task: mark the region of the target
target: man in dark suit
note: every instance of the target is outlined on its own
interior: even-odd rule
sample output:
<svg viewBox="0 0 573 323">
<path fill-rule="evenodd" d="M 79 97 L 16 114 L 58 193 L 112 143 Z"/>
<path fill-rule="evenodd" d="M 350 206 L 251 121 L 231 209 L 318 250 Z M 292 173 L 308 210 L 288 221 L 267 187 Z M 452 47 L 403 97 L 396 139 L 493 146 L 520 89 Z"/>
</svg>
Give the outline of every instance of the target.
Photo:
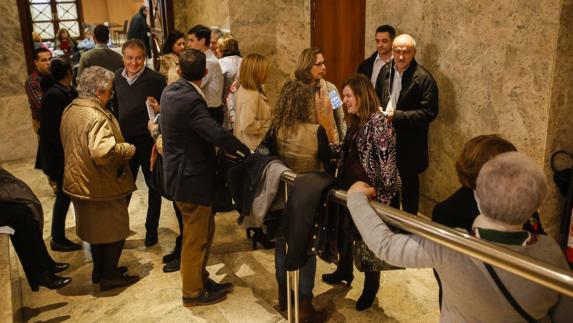
<svg viewBox="0 0 573 323">
<path fill-rule="evenodd" d="M 384 108 L 384 112 L 392 122 L 396 130 L 397 142 L 397 164 L 402 181 L 401 198 L 403 211 L 417 215 L 419 199 L 419 180 L 418 175 L 427 169 L 429 164 L 428 149 L 428 136 L 429 124 L 438 116 L 438 87 L 430 72 L 416 62 L 415 58 L 416 48 L 416 42 L 410 35 L 404 34 L 395 38 L 393 42 L 393 59 L 391 63 L 384 65 L 379 74 L 376 85 L 376 92 Z M 391 205 L 399 209 L 400 197 L 396 196 Z"/>
<path fill-rule="evenodd" d="M 183 305 L 187 307 L 214 304 L 224 300 L 232 288 L 231 283 L 219 284 L 208 278 L 208 273 L 205 269 L 215 230 L 214 213 L 212 209 L 216 197 L 215 182 L 216 162 L 215 145 L 237 158 L 245 158 L 251 151 L 231 134 L 216 122 L 210 114 L 200 86 L 201 80 L 206 74 L 206 55 L 198 50 L 190 49 L 181 53 L 179 69 L 180 79 L 166 87 L 161 98 L 162 109 L 160 123 L 163 139 L 164 165 L 164 176 L 167 192 L 174 200 L 182 213 L 183 221 L 183 238 L 181 256 L 181 266 Z"/>
<path fill-rule="evenodd" d="M 395 29 L 389 25 L 381 25 L 376 29 L 375 38 L 377 51 L 375 52 L 368 58 L 359 64 L 357 72 L 363 74 L 371 79 L 372 84 L 375 88 L 377 78 L 381 68 L 384 65 L 392 59 L 392 43 L 396 34 Z"/>
</svg>

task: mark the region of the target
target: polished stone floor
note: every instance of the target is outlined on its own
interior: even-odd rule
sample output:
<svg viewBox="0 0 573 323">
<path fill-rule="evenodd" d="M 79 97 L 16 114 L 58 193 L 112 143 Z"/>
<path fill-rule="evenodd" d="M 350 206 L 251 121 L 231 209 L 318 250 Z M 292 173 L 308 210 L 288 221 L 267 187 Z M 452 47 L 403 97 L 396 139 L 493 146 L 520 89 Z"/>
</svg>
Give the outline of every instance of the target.
<svg viewBox="0 0 573 323">
<path fill-rule="evenodd" d="M 74 279 L 69 285 L 57 291 L 41 288 L 39 292 L 32 292 L 27 284 L 20 267 L 20 273 L 23 289 L 23 314 L 25 321 L 32 322 L 278 322 L 285 321 L 273 307 L 276 303 L 276 283 L 274 277 L 274 250 L 252 250 L 243 230 L 236 223 L 237 213 L 219 213 L 216 218 L 217 229 L 208 268 L 212 278 L 218 281 L 232 282 L 236 287 L 225 301 L 215 305 L 188 309 L 182 306 L 180 288 L 181 282 L 179 273 L 162 273 L 161 257 L 172 250 L 178 229 L 171 203 L 167 199 L 163 201 L 159 233 L 159 244 L 147 249 L 143 244 L 147 189 L 140 173 L 137 185 L 139 190 L 135 192 L 129 209 L 132 234 L 128 240 L 119 264 L 128 266 L 130 274 L 139 274 L 142 278 L 140 282 L 127 288 L 101 292 L 97 286 L 91 284 L 91 259 L 87 250 L 70 253 L 50 252 L 57 261 L 70 263 L 72 268 L 62 273 Z M 335 266 L 319 260 L 318 264 L 314 303 L 316 307 L 328 309 L 329 322 L 437 322 L 439 317 L 437 286 L 431 269 L 412 269 L 384 272 L 381 277 L 381 287 L 374 306 L 364 312 L 356 312 L 354 305 L 361 292 L 364 276 L 355 270 L 355 279 L 351 287 L 331 286 L 320 282 L 320 275 L 332 271 Z M 33 169 L 33 159 L 2 163 L 3 167 L 30 185 L 43 204 L 45 221 L 44 232 L 45 241 L 49 243 L 49 231 L 54 198 L 46 179 L 41 172 Z M 76 242 L 74 213 L 71 207 L 67 220 L 67 236 Z"/>
</svg>

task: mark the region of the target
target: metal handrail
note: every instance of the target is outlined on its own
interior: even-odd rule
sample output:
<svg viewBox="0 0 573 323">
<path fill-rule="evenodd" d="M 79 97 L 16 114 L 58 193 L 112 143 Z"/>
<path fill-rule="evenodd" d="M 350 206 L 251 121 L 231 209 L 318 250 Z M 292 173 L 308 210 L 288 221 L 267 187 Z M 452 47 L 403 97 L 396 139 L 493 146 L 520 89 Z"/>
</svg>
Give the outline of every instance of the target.
<svg viewBox="0 0 573 323">
<path fill-rule="evenodd" d="M 401 229 L 426 238 L 439 244 L 507 271 L 571 297 L 573 297 L 573 276 L 571 272 L 539 260 L 521 254 L 514 251 L 471 236 L 467 234 L 450 228 L 432 221 L 424 217 L 416 216 L 377 202 L 371 202 L 370 204 L 378 215 L 384 220 Z M 342 190 L 332 189 L 329 195 L 336 203 L 346 206 L 347 196 L 346 191 Z M 292 184 L 297 174 L 291 171 L 285 171 L 281 177 L 284 182 Z"/>
</svg>

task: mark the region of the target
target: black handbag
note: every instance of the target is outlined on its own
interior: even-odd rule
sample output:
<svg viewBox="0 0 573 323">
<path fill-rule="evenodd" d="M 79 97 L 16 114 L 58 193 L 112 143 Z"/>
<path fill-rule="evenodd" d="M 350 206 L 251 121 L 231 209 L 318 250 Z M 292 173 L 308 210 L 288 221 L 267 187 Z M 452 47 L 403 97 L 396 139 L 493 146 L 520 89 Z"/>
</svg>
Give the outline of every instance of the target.
<svg viewBox="0 0 573 323">
<path fill-rule="evenodd" d="M 155 162 L 154 167 L 151 172 L 150 185 L 153 189 L 160 193 L 161 195 L 169 200 L 172 200 L 172 197 L 166 192 L 164 179 L 163 160 L 161 155 L 157 153 L 157 158 Z"/>
<path fill-rule="evenodd" d="M 573 171 L 573 156 L 569 153 L 563 150 L 559 150 L 552 154 L 551 159 L 551 167 L 554 173 L 553 179 L 559 189 L 560 193 L 565 196 L 567 195 L 569 188 Z M 561 155 L 567 157 L 569 160 L 571 166 L 564 168 L 558 170 L 556 166 L 556 158 Z"/>
</svg>

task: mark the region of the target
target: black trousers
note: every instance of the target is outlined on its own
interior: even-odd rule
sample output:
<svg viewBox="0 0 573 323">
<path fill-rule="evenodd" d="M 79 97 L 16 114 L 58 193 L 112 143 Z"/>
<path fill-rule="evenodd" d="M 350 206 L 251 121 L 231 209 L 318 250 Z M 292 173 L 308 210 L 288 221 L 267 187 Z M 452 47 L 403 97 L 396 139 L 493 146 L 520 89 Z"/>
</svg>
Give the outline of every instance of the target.
<svg viewBox="0 0 573 323">
<path fill-rule="evenodd" d="M 417 215 L 418 211 L 419 201 L 419 179 L 418 174 L 400 174 L 401 179 L 402 183 L 402 188 L 399 194 L 395 196 L 389 205 L 395 208 L 400 209 L 400 199 L 402 203 L 402 210 L 412 214 Z"/>
<path fill-rule="evenodd" d="M 353 245 L 351 239 L 347 239 L 348 245 L 343 248 L 339 251 L 339 262 L 336 271 L 340 274 L 344 276 L 351 275 L 353 272 L 353 257 L 352 253 Z M 375 294 L 378 292 L 380 284 L 380 271 L 364 271 L 365 278 L 363 288 L 363 293 L 370 293 Z"/>
<path fill-rule="evenodd" d="M 151 173 L 150 168 L 150 161 L 151 153 L 154 142 L 149 135 L 126 138 L 126 141 L 132 144 L 137 148 L 134 156 L 130 161 L 130 168 L 135 181 L 137 177 L 140 166 L 148 188 L 148 208 L 145 226 L 148 233 L 156 234 L 158 229 L 161 206 L 161 196 L 159 192 L 152 188 L 150 184 Z M 128 197 L 128 205 L 131 198 L 131 194 Z"/>
<path fill-rule="evenodd" d="M 175 202 L 176 201 L 173 201 L 173 205 L 178 223 L 179 229 L 179 234 L 176 239 L 175 249 L 174 249 L 173 253 L 177 255 L 178 259 L 180 259 L 181 253 L 182 240 L 183 228 L 183 223 L 182 214 L 180 210 L 177 206 Z"/>
<path fill-rule="evenodd" d="M 99 274 L 102 279 L 109 279 L 114 278 L 117 274 L 117 270 L 119 259 L 121 255 L 123 248 L 125 240 L 124 239 L 112 243 L 102 244 L 91 244 L 90 246 L 92 255 L 93 265 L 93 272 Z"/>
<path fill-rule="evenodd" d="M 65 234 L 65 222 L 68 210 L 71 202 L 71 198 L 63 192 L 62 185 L 62 180 L 57 183 L 57 191 L 55 200 L 53 208 L 52 218 L 51 235 L 53 241 L 60 242 L 65 242 L 66 239 Z"/>
<path fill-rule="evenodd" d="M 31 209 L 24 204 L 16 203 L 0 203 L 0 226 L 9 226 L 15 230 L 15 234 L 10 236 L 12 243 L 24 270 L 28 281 L 31 287 L 38 286 L 39 279 L 41 274 L 46 271 L 50 271 L 55 262 L 51 257 L 48 252 L 42 237 L 38 222 L 33 219 L 33 215 Z"/>
</svg>

